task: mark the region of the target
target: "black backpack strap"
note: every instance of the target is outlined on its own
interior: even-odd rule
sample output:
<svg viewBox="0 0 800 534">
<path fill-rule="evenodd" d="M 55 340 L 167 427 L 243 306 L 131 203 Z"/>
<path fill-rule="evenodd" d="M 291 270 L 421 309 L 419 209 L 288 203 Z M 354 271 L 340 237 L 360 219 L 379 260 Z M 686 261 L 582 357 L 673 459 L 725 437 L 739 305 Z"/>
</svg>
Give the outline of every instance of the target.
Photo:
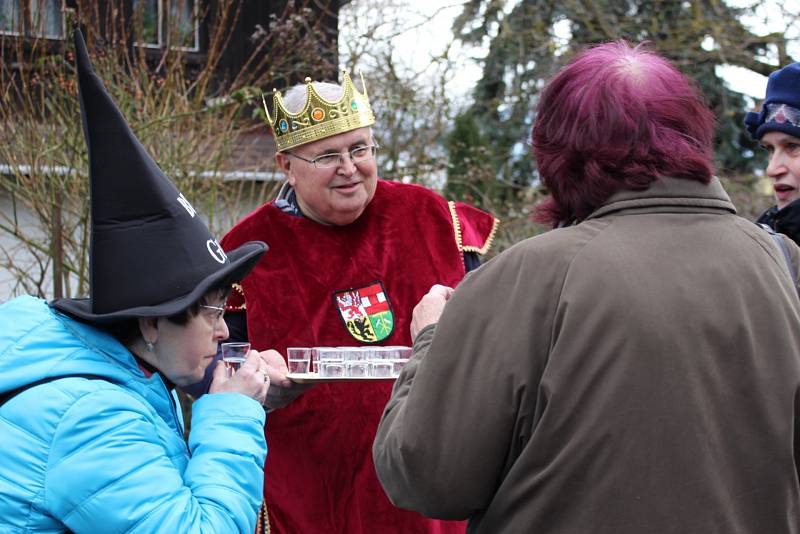
<svg viewBox="0 0 800 534">
<path fill-rule="evenodd" d="M 770 226 L 760 223 L 759 225 L 769 233 L 783 255 L 789 271 L 792 276 L 792 280 L 796 283 L 797 277 L 797 270 L 794 265 L 785 242 Z"/>
<path fill-rule="evenodd" d="M 70 374 L 68 375 L 63 375 L 47 377 L 6 392 L 4 393 L 0 393 L 0 406 L 4 405 L 9 400 L 20 393 L 26 390 L 40 385 L 64 378 L 79 377 L 90 379 L 103 380 L 109 381 L 107 377 L 91 374 Z"/>
</svg>

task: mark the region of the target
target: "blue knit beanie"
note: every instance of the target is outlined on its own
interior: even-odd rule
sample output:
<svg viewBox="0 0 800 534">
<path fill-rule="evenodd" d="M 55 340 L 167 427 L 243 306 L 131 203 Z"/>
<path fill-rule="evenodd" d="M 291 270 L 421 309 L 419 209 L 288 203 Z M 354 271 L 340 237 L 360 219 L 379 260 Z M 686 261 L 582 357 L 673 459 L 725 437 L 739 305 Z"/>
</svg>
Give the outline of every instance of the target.
<svg viewBox="0 0 800 534">
<path fill-rule="evenodd" d="M 766 133 L 770 131 L 779 131 L 800 138 L 800 61 L 789 65 L 770 74 L 768 81 L 765 100 L 760 113 L 748 112 L 745 118 L 745 124 L 749 133 L 754 140 L 758 140 Z"/>
</svg>

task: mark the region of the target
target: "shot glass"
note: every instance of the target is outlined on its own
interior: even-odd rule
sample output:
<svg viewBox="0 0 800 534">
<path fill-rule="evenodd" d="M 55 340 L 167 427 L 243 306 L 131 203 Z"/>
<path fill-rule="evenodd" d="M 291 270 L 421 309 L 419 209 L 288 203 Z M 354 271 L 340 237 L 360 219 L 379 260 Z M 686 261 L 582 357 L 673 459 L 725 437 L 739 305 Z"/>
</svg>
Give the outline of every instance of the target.
<svg viewBox="0 0 800 534">
<path fill-rule="evenodd" d="M 402 368 L 408 361 L 412 353 L 412 348 L 405 346 L 385 346 L 380 348 L 382 349 L 384 358 L 390 360 L 393 364 L 391 373 L 392 377 L 398 377 Z"/>
<path fill-rule="evenodd" d="M 342 363 L 344 360 L 344 352 L 341 348 L 337 347 L 318 347 L 314 350 L 316 351 L 317 358 L 320 363 L 327 362 L 331 362 Z"/>
<path fill-rule="evenodd" d="M 405 365 L 409 360 L 406 357 L 401 359 L 396 359 L 392 360 L 393 365 L 392 376 L 395 377 L 399 377 L 400 373 Z"/>
<path fill-rule="evenodd" d="M 369 377 L 369 362 L 362 360 L 350 360 L 345 362 L 345 376 L 350 377 L 358 378 Z"/>
<path fill-rule="evenodd" d="M 333 378 L 341 377 L 345 376 L 345 366 L 343 360 L 337 361 L 320 361 L 318 365 L 320 377 Z"/>
<path fill-rule="evenodd" d="M 378 352 L 380 359 L 389 360 L 395 360 L 398 356 L 398 348 L 400 347 L 394 346 L 381 346 L 376 348 Z"/>
<path fill-rule="evenodd" d="M 344 372 L 343 358 L 342 353 L 337 347 L 323 346 L 319 346 L 312 349 L 312 372 L 317 374 L 321 377 L 342 376 Z M 335 365 L 339 365 L 341 370 L 339 374 L 336 374 L 338 369 Z M 330 368 L 328 364 L 333 364 Z"/>
<path fill-rule="evenodd" d="M 222 358 L 223 364 L 225 365 L 228 378 L 232 377 L 245 361 L 248 353 L 250 350 L 250 342 L 224 342 L 221 344 Z"/>
<path fill-rule="evenodd" d="M 305 374 L 309 372 L 310 368 L 311 360 L 313 349 L 308 347 L 287 347 L 287 360 L 289 373 Z"/>
<path fill-rule="evenodd" d="M 361 361 L 366 359 L 366 353 L 364 347 L 354 346 L 349 346 L 347 347 L 336 347 L 343 353 L 343 358 L 346 363 L 348 362 Z"/>
<path fill-rule="evenodd" d="M 397 352 L 398 359 L 410 359 L 413 351 L 412 347 L 402 346 L 397 346 L 398 354 Z"/>
<path fill-rule="evenodd" d="M 363 359 L 368 362 L 373 360 L 377 358 L 376 347 L 367 346 L 360 348 L 363 355 Z"/>
<path fill-rule="evenodd" d="M 376 378 L 386 378 L 391 377 L 392 369 L 392 364 L 391 360 L 387 359 L 387 352 L 383 346 L 372 346 L 368 352 L 369 358 L 369 376 Z"/>
</svg>

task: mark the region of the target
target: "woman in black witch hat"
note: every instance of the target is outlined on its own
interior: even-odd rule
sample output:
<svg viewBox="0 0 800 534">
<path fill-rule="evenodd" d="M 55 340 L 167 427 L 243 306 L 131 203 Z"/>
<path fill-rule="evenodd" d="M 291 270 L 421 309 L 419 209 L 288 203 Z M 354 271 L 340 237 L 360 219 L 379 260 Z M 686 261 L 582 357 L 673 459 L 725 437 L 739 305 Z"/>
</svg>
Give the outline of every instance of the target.
<svg viewBox="0 0 800 534">
<path fill-rule="evenodd" d="M 91 298 L 47 301 L 22 296 L 0 306 L 0 462 L 0 524 L 18 532 L 253 532 L 261 499 L 266 448 L 263 432 L 265 414 L 262 405 L 270 383 L 269 376 L 283 376 L 269 365 L 285 365 L 279 353 L 251 351 L 241 369 L 229 379 L 221 366 L 215 374 L 210 393 L 194 403 L 188 449 L 171 388 L 199 381 L 228 331 L 222 316 L 229 287 L 247 274 L 267 248 L 263 242 L 251 242 L 225 254 L 191 206 L 143 149 L 91 68 L 83 37 L 77 31 L 75 38 L 80 97 L 89 155 L 92 209 Z"/>
</svg>

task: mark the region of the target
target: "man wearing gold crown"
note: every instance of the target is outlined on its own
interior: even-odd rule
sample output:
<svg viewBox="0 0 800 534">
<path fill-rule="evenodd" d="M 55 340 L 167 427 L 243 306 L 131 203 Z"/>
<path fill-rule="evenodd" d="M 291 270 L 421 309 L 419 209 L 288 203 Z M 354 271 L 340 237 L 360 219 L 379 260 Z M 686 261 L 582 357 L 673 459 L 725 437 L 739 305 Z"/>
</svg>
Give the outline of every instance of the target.
<svg viewBox="0 0 800 534">
<path fill-rule="evenodd" d="M 375 155 L 378 147 L 370 127 L 375 122 L 365 89 L 359 93 L 345 71 L 342 86 L 309 80 L 288 90 L 285 100 L 276 90 L 272 114 L 266 112 L 277 146 L 276 162 L 288 179 L 277 199 L 261 207 L 238 223 L 221 242 L 226 249 L 259 238 L 269 243 L 271 251 L 227 302 L 233 337 L 248 338 L 255 349 L 306 346 L 410 345 L 411 309 L 434 284 L 456 286 L 468 270 L 480 264 L 476 256 L 489 250 L 498 222 L 493 216 L 462 203 L 449 202 L 423 187 L 379 180 Z M 433 520 L 392 506 L 378 481 L 372 462 L 371 445 L 384 407 L 390 396 L 393 382 L 387 381 L 320 384 L 311 389 L 298 385 L 282 389 L 266 402 L 272 412 L 266 433 L 270 451 L 265 466 L 265 497 L 272 533 L 375 534 L 400 533 L 461 533 L 466 524 Z"/>
</svg>

